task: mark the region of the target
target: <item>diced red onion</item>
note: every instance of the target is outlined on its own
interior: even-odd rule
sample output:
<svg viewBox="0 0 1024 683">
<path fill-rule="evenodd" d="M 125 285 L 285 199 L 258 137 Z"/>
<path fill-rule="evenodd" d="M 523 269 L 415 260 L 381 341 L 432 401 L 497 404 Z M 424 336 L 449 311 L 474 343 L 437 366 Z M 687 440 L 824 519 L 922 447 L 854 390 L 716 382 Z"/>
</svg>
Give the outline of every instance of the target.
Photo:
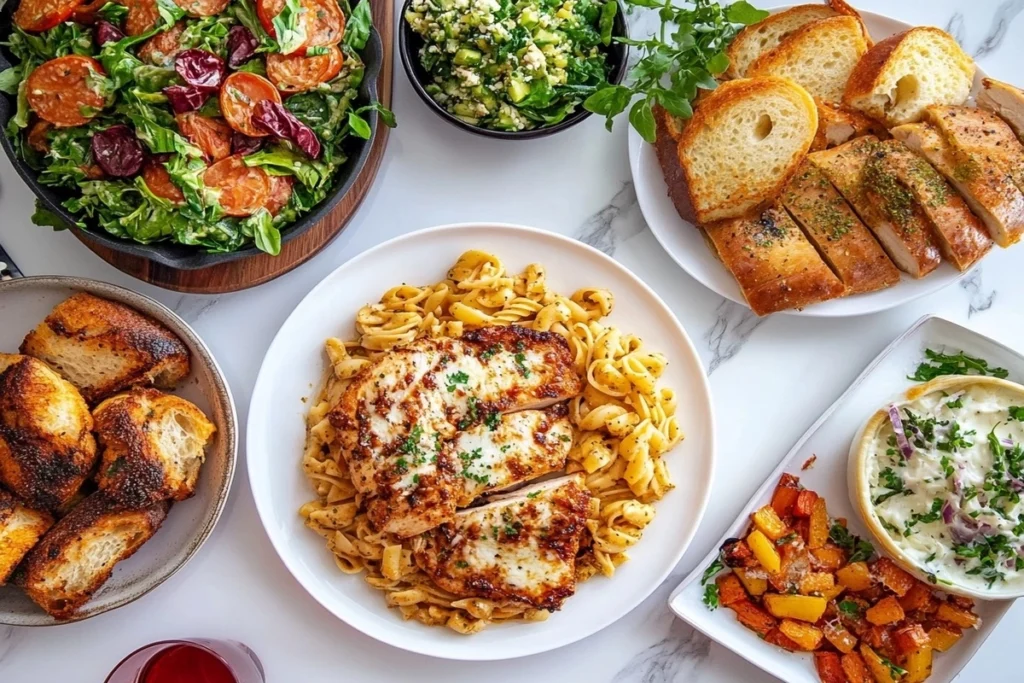
<svg viewBox="0 0 1024 683">
<path fill-rule="evenodd" d="M 188 85 L 173 85 L 164 88 L 163 91 L 168 98 L 169 103 L 176 114 L 180 114 L 196 110 L 202 107 L 215 90 L 207 88 Z"/>
<path fill-rule="evenodd" d="M 252 120 L 268 132 L 278 137 L 291 141 L 308 156 L 315 159 L 319 157 L 321 150 L 321 145 L 315 133 L 307 126 L 300 121 L 281 104 L 270 100 L 262 100 L 255 105 Z"/>
<path fill-rule="evenodd" d="M 947 500 L 942 509 L 942 517 L 944 522 L 948 525 L 951 523 L 956 512 L 956 510 L 951 502 Z"/>
<path fill-rule="evenodd" d="M 132 129 L 125 125 L 119 124 L 93 134 L 91 142 L 91 150 L 94 161 L 100 166 L 107 175 L 114 177 L 130 177 L 136 174 L 141 168 L 144 158 L 142 146 Z"/>
<path fill-rule="evenodd" d="M 198 87 L 215 89 L 220 87 L 224 77 L 224 62 L 217 56 L 210 52 L 197 48 L 190 48 L 179 53 L 175 59 L 175 69 L 186 84 Z"/>
<path fill-rule="evenodd" d="M 909 459 L 913 454 L 913 449 L 906 436 L 903 423 L 897 407 L 892 403 L 888 409 L 888 414 L 896 437 L 897 443 L 904 458 Z"/>
<path fill-rule="evenodd" d="M 107 21 L 101 19 L 96 22 L 94 30 L 96 41 L 98 46 L 102 46 L 109 42 L 116 42 L 126 37 L 121 29 Z"/>
<path fill-rule="evenodd" d="M 1007 448 L 1011 448 L 1015 445 L 1013 441 L 1011 439 L 1005 438 L 1001 440 L 1001 444 L 1007 447 Z"/>
<path fill-rule="evenodd" d="M 235 25 L 229 30 L 227 44 L 228 58 L 227 62 L 229 67 L 233 68 L 237 68 L 241 66 L 252 58 L 258 46 L 258 43 L 255 37 L 249 29 L 241 25 Z"/>
</svg>

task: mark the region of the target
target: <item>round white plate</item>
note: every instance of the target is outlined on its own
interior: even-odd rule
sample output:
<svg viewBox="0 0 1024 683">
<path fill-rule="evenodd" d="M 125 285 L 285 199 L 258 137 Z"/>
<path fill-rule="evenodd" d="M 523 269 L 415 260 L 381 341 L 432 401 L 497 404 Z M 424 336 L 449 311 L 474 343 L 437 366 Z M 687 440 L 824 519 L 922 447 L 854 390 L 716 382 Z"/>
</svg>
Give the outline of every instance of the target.
<svg viewBox="0 0 1024 683">
<path fill-rule="evenodd" d="M 247 431 L 249 477 L 259 514 L 275 549 L 294 576 L 313 597 L 342 620 L 370 636 L 400 648 L 437 657 L 466 660 L 494 660 L 524 656 L 557 648 L 591 635 L 630 612 L 663 581 L 685 552 L 704 513 L 713 478 L 714 434 L 711 398 L 703 366 L 688 336 L 665 304 L 638 278 L 604 254 L 575 240 L 536 229 L 510 225 L 473 223 L 432 228 L 396 238 L 367 251 L 338 268 L 311 291 L 286 320 L 268 350 L 253 391 Z M 551 287 L 567 294 L 585 286 L 611 289 L 617 303 L 609 321 L 640 336 L 649 347 L 664 352 L 670 360 L 663 381 L 677 390 L 679 419 L 687 438 L 665 458 L 677 486 L 657 506 L 658 515 L 612 579 L 596 577 L 581 585 L 575 596 L 545 622 L 493 625 L 470 637 L 443 627 L 428 627 L 414 621 L 403 621 L 399 611 L 387 608 L 383 594 L 367 585 L 362 577 L 341 574 L 321 538 L 304 526 L 297 509 L 315 496 L 300 467 L 305 435 L 304 417 L 325 370 L 324 342 L 329 336 L 353 337 L 356 309 L 379 298 L 384 291 L 401 282 L 424 284 L 439 281 L 462 252 L 473 248 L 495 253 L 516 273 L 533 261 L 546 264 Z"/>
<path fill-rule="evenodd" d="M 641 211 L 656 238 L 669 255 L 689 274 L 706 287 L 726 298 L 745 306 L 746 302 L 735 279 L 709 249 L 700 231 L 679 216 L 667 193 L 667 186 L 653 147 L 646 143 L 631 126 L 629 132 L 629 150 L 632 175 Z M 903 274 L 901 281 L 890 288 L 870 293 L 853 295 L 812 305 L 800 311 L 792 310 L 782 313 L 815 317 L 840 317 L 864 315 L 892 308 L 937 291 L 956 282 L 966 275 L 944 261 L 939 268 L 924 278 L 917 280 Z M 911 25 L 892 18 L 868 12 L 860 12 L 875 42 L 908 29 Z M 975 93 L 980 87 L 980 79 L 986 75 L 979 68 L 975 78 Z M 789 6 L 771 9 L 775 13 Z"/>
</svg>

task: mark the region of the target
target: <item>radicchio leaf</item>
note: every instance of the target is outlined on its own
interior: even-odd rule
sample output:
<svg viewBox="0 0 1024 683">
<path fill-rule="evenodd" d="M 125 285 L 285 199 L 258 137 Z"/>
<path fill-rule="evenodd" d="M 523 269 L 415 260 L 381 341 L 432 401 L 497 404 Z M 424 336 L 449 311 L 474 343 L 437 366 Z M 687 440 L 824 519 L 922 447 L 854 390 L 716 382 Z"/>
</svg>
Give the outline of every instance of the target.
<svg viewBox="0 0 1024 683">
<path fill-rule="evenodd" d="M 107 175 L 113 177 L 129 177 L 135 175 L 141 168 L 144 158 L 142 146 L 132 129 L 125 125 L 116 125 L 93 134 L 91 142 L 91 151 L 94 160 Z"/>
<path fill-rule="evenodd" d="M 217 56 L 210 52 L 197 48 L 192 48 L 183 51 L 176 56 L 175 63 L 175 69 L 187 85 L 213 89 L 219 88 L 224 78 L 224 62 Z"/>
<path fill-rule="evenodd" d="M 101 19 L 96 22 L 94 30 L 95 36 L 98 46 L 102 46 L 109 42 L 116 42 L 126 37 L 121 29 L 111 23 Z"/>
<path fill-rule="evenodd" d="M 291 141 L 309 157 L 315 159 L 319 157 L 321 150 L 321 145 L 314 131 L 301 122 L 281 104 L 270 100 L 262 100 L 256 104 L 252 119 L 257 124 L 275 136 Z"/>
<path fill-rule="evenodd" d="M 256 152 L 262 147 L 264 139 L 259 137 L 252 137 L 236 131 L 232 134 L 231 145 L 231 153 L 234 154 L 248 155 Z"/>
<path fill-rule="evenodd" d="M 163 92 L 168 98 L 169 103 L 176 114 L 186 113 L 201 108 L 215 90 L 191 85 L 173 85 L 164 88 Z"/>
<path fill-rule="evenodd" d="M 252 58 L 258 46 L 258 41 L 250 30 L 242 25 L 235 25 L 229 30 L 227 42 L 228 66 L 234 69 L 241 66 Z"/>
</svg>

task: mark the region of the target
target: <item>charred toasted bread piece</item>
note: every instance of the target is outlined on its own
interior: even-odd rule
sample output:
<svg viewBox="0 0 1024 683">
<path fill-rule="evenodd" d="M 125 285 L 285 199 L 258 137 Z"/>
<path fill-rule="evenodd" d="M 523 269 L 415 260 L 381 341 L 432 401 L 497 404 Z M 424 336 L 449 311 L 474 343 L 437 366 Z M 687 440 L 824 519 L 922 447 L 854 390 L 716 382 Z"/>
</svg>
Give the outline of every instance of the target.
<svg viewBox="0 0 1024 683">
<path fill-rule="evenodd" d="M 48 513 L 27 508 L 8 492 L 0 490 L 0 585 L 4 585 L 23 558 L 38 542 L 55 521 Z"/>
<path fill-rule="evenodd" d="M 848 80 L 854 68 L 869 48 L 859 20 L 854 16 L 841 15 L 815 21 L 802 27 L 786 38 L 773 50 L 760 56 L 748 69 L 748 76 L 753 77 L 770 75 L 788 78 L 801 85 L 813 96 L 828 102 L 839 102 L 842 98 Z"/>
<path fill-rule="evenodd" d="M 930 124 L 918 123 L 892 128 L 892 134 L 932 164 L 958 191 L 973 211 L 984 223 L 990 235 L 1000 246 L 1007 247 L 1019 241 L 1024 231 L 1024 196 L 1008 176 L 992 164 L 984 164 L 972 155 L 963 158 L 955 152 L 942 134 Z"/>
<path fill-rule="evenodd" d="M 746 27 L 739 32 L 727 49 L 730 64 L 726 72 L 727 77 L 733 79 L 747 76 L 747 70 L 758 57 L 774 49 L 786 38 L 802 27 L 813 22 L 837 15 L 836 11 L 826 4 L 807 4 L 796 6 L 769 16 L 757 23 Z"/>
<path fill-rule="evenodd" d="M 830 148 L 847 142 L 851 139 L 865 135 L 874 135 L 880 139 L 886 139 L 889 135 L 888 130 L 881 124 L 859 112 L 840 104 L 828 103 L 816 97 L 815 101 L 818 112 L 818 126 L 816 135 L 810 151 L 816 151 Z"/>
<path fill-rule="evenodd" d="M 137 388 L 103 401 L 94 411 L 96 434 L 101 452 L 101 463 L 96 476 L 97 485 L 114 499 L 129 506 L 138 507 L 164 499 L 183 500 L 193 495 L 205 454 L 205 447 L 216 428 L 198 408 L 187 400 L 152 389 Z"/>
<path fill-rule="evenodd" d="M 692 211 L 681 216 L 696 224 L 740 216 L 771 204 L 795 172 L 801 159 L 809 148 L 817 128 L 817 109 L 807 91 L 786 78 L 763 77 L 725 82 L 703 100 L 680 137 L 677 150 Z"/>
<path fill-rule="evenodd" d="M 995 114 L 1004 120 L 1013 130 L 1020 140 L 1024 143 L 1024 90 L 1003 82 L 989 78 L 982 78 L 982 84 L 983 88 L 977 97 L 977 103 L 979 107 Z"/>
<path fill-rule="evenodd" d="M 959 270 L 965 271 L 990 250 L 992 241 L 980 221 L 970 210 L 964 201 L 929 163 L 912 152 L 900 140 L 889 140 L 878 143 L 873 162 L 878 164 L 911 192 L 930 221 L 945 258 Z"/>
<path fill-rule="evenodd" d="M 904 187 L 873 157 L 879 141 L 874 136 L 864 136 L 832 149 L 811 153 L 807 158 L 817 166 L 851 205 L 865 224 L 870 228 L 896 266 L 916 278 L 923 277 L 937 268 L 941 261 L 941 254 L 932 236 L 928 221 L 912 194 Z"/>
<path fill-rule="evenodd" d="M 130 557 L 159 529 L 170 507 L 166 500 L 141 509 L 127 509 L 111 500 L 103 491 L 91 495 L 56 524 L 26 558 L 19 572 L 18 581 L 30 598 L 57 620 L 70 618 L 110 577 L 116 564 Z"/>
<path fill-rule="evenodd" d="M 859 62 L 850 77 L 843 96 L 844 103 L 884 123 L 889 127 L 919 121 L 928 106 L 938 104 L 963 105 L 970 93 L 975 72 L 974 62 L 960 47 L 952 36 L 936 27 L 915 27 L 881 41 L 872 47 Z"/>
<path fill-rule="evenodd" d="M 1024 147 L 1006 122 L 991 112 L 978 108 L 958 106 L 931 106 L 926 111 L 926 120 L 933 125 L 944 135 L 958 157 L 964 160 L 976 159 L 985 165 L 992 165 L 1004 172 L 1013 182 L 1020 191 L 1024 193 Z"/>
<path fill-rule="evenodd" d="M 96 445 L 92 434 L 93 420 L 86 403 L 76 388 L 40 360 L 27 356 L 0 354 L 0 482 L 32 507 L 53 511 L 61 509 L 77 492 L 90 473 L 96 462 Z"/>
<path fill-rule="evenodd" d="M 575 561 L 584 534 L 590 496 L 582 481 L 582 476 L 577 474 L 553 480 L 493 498 L 487 504 L 459 512 L 454 520 L 414 541 L 414 561 L 441 588 L 461 597 L 479 597 L 499 602 L 524 603 L 536 609 L 557 610 L 565 599 L 576 591 Z"/>
<path fill-rule="evenodd" d="M 759 316 L 787 309 L 799 309 L 811 304 L 843 296 L 846 292 L 845 286 L 828 267 L 795 223 L 779 204 L 760 213 L 745 217 L 717 222 L 705 226 L 706 233 L 719 257 L 736 279 L 751 309 Z"/>
<path fill-rule="evenodd" d="M 782 197 L 783 204 L 846 287 L 851 294 L 874 291 L 888 287 L 899 282 L 900 274 L 871 233 L 845 200 L 816 166 L 805 160 L 798 173 L 787 187 Z"/>
<path fill-rule="evenodd" d="M 120 390 L 136 385 L 154 385 L 169 389 L 187 376 L 190 370 L 189 351 L 182 341 L 162 325 L 126 306 L 82 292 L 74 295 L 57 305 L 40 325 L 27 335 L 20 348 L 21 353 L 44 360 L 80 389 L 87 401 L 92 404 Z"/>
</svg>

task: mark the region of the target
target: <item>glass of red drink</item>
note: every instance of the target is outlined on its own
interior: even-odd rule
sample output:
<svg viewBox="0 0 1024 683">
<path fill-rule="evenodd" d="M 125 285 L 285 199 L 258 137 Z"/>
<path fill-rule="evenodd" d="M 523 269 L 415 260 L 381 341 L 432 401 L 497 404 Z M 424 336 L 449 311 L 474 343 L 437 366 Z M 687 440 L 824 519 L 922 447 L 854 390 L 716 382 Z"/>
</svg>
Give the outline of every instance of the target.
<svg viewBox="0 0 1024 683">
<path fill-rule="evenodd" d="M 194 638 L 190 639 L 161 641 L 143 647 L 130 654 L 118 664 L 107 678 L 105 683 L 265 683 L 266 679 L 259 659 L 247 646 L 236 641 Z"/>
</svg>

